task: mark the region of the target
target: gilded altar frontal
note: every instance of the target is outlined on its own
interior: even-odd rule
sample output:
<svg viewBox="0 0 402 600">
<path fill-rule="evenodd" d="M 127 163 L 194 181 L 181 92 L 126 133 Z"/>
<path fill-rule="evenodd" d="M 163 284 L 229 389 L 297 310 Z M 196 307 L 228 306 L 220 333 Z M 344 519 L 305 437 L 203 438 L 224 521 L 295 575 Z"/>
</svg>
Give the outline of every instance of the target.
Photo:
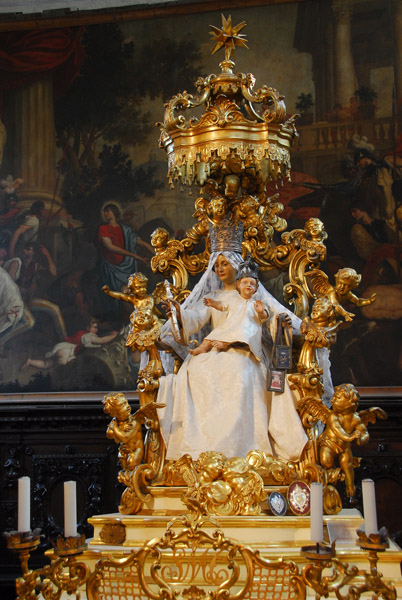
<svg viewBox="0 0 402 600">
<path fill-rule="evenodd" d="M 219 61 L 234 60 L 233 75 L 244 73 L 243 89 L 251 96 L 264 87 L 259 118 L 243 112 L 227 116 L 240 148 L 252 149 L 259 159 L 260 181 L 269 203 L 259 209 L 264 220 L 257 220 L 252 192 L 236 210 L 244 221 L 248 253 L 268 243 L 271 254 L 260 252 L 260 281 L 273 296 L 291 310 L 303 311 L 306 299 L 298 293 L 298 270 L 285 277 L 280 247 L 297 248 L 311 240 L 310 229 L 315 218 L 323 224 L 323 234 L 312 234 L 327 280 L 309 274 L 309 286 L 322 285 L 337 300 L 344 325 L 336 330 L 337 343 L 323 342 L 330 350 L 333 385 L 349 382 L 355 386 L 402 386 L 401 311 L 402 142 L 401 137 L 402 73 L 400 39 L 401 5 L 387 0 L 308 1 L 237 7 L 230 11 L 231 25 L 248 24 L 236 32 L 238 42 L 227 57 L 217 30 L 223 27 L 220 11 L 166 13 L 162 17 L 97 19 L 31 28 L 2 23 L 0 35 L 0 259 L 1 295 L 0 328 L 0 392 L 11 393 L 104 390 L 127 391 L 136 389 L 142 350 L 150 348 L 156 370 L 162 368 L 152 350 L 164 317 L 153 315 L 152 335 L 143 334 L 127 347 L 133 305 L 120 297 L 158 289 L 152 301 L 158 308 L 164 293 L 163 248 L 174 254 L 186 238 L 200 254 L 202 235 L 211 214 L 202 219 L 206 198 L 218 197 L 204 168 L 215 151 L 221 161 L 231 154 L 230 144 L 225 147 L 226 130 L 216 128 L 212 137 L 208 114 L 198 130 L 178 135 L 167 112 L 177 110 L 172 100 L 178 93 L 200 97 L 206 92 L 208 75 L 220 75 Z M 201 276 L 197 265 L 186 263 L 176 274 L 171 286 L 190 291 Z M 314 351 L 305 346 L 300 359 L 314 366 Z M 308 321 L 304 332 L 312 337 L 316 324 Z M 264 112 L 275 106 L 275 118 L 264 119 Z M 254 120 L 246 135 L 242 119 Z M 201 118 L 201 107 L 194 107 L 195 118 Z M 175 103 L 185 109 L 184 97 Z"/>
</svg>

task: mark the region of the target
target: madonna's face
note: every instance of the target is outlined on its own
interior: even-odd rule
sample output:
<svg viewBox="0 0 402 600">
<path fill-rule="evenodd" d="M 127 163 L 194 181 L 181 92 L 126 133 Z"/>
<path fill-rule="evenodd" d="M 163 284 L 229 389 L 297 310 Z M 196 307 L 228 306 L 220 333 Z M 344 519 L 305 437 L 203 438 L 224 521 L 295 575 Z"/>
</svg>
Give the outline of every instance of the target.
<svg viewBox="0 0 402 600">
<path fill-rule="evenodd" d="M 223 255 L 219 255 L 215 263 L 214 268 L 215 272 L 222 283 L 227 284 L 231 284 L 235 282 L 236 270 L 230 263 Z"/>
</svg>

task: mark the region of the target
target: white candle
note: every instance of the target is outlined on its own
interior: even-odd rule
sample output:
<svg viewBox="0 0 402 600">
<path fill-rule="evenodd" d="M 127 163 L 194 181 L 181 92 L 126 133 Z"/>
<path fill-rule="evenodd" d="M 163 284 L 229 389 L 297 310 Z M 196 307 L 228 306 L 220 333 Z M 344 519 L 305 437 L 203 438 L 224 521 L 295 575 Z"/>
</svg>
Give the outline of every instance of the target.
<svg viewBox="0 0 402 600">
<path fill-rule="evenodd" d="M 30 532 L 30 477 L 25 476 L 18 479 L 18 532 Z"/>
<path fill-rule="evenodd" d="M 77 517 L 76 494 L 76 481 L 68 481 L 64 483 L 64 534 L 66 538 L 71 536 L 73 537 L 77 535 Z"/>
<path fill-rule="evenodd" d="M 376 504 L 375 493 L 375 488 L 374 481 L 370 479 L 366 479 L 362 481 L 363 507 L 365 527 L 365 532 L 368 537 L 372 533 L 378 533 L 377 522 Z"/>
<path fill-rule="evenodd" d="M 323 499 L 322 484 L 317 482 L 311 483 L 310 492 L 310 532 L 311 540 L 316 543 L 323 542 Z"/>
</svg>

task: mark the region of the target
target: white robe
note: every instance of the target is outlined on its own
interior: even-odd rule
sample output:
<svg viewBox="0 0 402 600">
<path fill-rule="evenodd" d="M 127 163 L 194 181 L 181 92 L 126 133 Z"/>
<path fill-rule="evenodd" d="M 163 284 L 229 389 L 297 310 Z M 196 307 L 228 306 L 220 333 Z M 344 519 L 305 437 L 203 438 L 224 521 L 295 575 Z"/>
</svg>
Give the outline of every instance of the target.
<svg viewBox="0 0 402 600">
<path fill-rule="evenodd" d="M 231 343 L 241 343 L 246 344 L 258 360 L 262 359 L 262 323 L 255 310 L 255 300 L 251 299 L 247 300 L 241 297 L 239 293 L 235 295 L 231 295 L 224 307 L 227 316 L 223 323 L 214 328 L 205 338 L 211 341 L 216 340 Z M 267 307 L 263 308 L 268 312 Z"/>
<path fill-rule="evenodd" d="M 167 448 L 166 459 L 177 459 L 186 453 L 196 460 L 202 452 L 212 450 L 224 453 L 227 457 L 244 456 L 251 450 L 260 450 L 287 460 L 299 458 L 307 438 L 295 408 L 294 399 L 287 383 L 283 395 L 266 391 L 266 365 L 259 361 L 246 349 L 231 348 L 226 352 L 213 349 L 206 353 L 187 357 L 176 376 L 172 374 L 161 378 L 157 402 L 166 404 L 165 408 L 159 410 L 162 432 Z M 187 340 L 211 320 L 213 329 L 222 324 L 228 313 L 218 311 L 198 303 L 194 308 L 182 310 L 183 334 Z M 226 304 L 237 291 L 218 290 L 210 295 Z"/>
</svg>

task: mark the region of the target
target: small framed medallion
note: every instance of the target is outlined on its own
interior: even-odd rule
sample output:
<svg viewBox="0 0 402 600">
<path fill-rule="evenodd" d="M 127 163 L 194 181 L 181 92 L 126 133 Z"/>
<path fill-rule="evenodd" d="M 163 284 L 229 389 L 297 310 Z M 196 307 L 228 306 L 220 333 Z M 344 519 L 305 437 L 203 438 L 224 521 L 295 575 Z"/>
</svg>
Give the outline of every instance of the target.
<svg viewBox="0 0 402 600">
<path fill-rule="evenodd" d="M 285 371 L 273 369 L 269 369 L 267 376 L 267 387 L 268 391 L 272 391 L 280 393 L 284 392 L 285 376 Z"/>
<path fill-rule="evenodd" d="M 276 347 L 275 362 L 275 367 L 282 369 L 286 369 L 288 370 L 292 368 L 292 350 L 291 346 L 279 345 Z"/>
<path fill-rule="evenodd" d="M 309 487 L 305 482 L 301 481 L 295 481 L 289 485 L 287 496 L 289 506 L 292 512 L 296 515 L 307 515 L 310 511 L 310 491 Z"/>
<path fill-rule="evenodd" d="M 274 515 L 278 516 L 282 516 L 286 514 L 287 509 L 287 505 L 286 498 L 279 492 L 272 492 L 269 497 L 269 505 L 271 510 Z"/>
</svg>

